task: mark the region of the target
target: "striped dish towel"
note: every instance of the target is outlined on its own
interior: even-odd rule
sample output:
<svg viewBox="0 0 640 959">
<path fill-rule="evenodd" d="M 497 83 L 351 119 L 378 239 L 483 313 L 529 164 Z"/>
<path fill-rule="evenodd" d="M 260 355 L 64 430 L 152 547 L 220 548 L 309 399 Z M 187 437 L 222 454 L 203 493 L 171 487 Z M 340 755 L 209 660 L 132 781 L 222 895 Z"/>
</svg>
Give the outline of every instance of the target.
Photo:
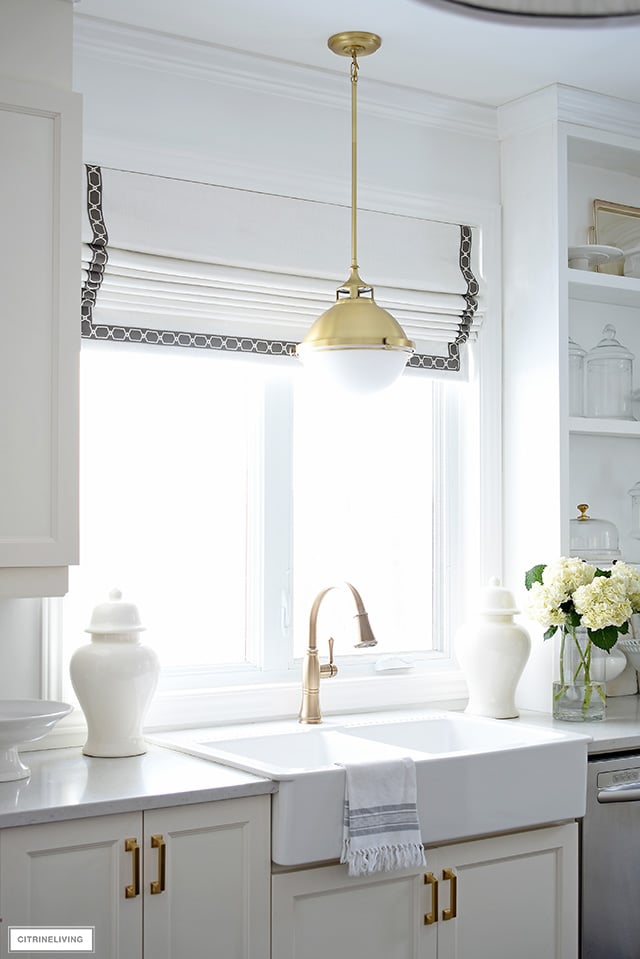
<svg viewBox="0 0 640 959">
<path fill-rule="evenodd" d="M 416 805 L 417 794 L 415 765 L 412 759 L 405 757 L 399 759 L 370 763 L 345 764 L 346 784 L 341 863 L 348 863 L 349 876 L 362 876 L 380 872 L 426 865 Z"/>
</svg>

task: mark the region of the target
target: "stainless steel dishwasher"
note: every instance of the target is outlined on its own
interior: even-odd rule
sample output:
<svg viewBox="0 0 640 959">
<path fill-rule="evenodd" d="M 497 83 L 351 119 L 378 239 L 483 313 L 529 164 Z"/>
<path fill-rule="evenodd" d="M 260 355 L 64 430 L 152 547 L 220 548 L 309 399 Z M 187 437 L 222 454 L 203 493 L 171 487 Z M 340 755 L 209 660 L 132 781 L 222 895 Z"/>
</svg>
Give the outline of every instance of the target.
<svg viewBox="0 0 640 959">
<path fill-rule="evenodd" d="M 581 905 L 582 959 L 640 959 L 640 752 L 594 755 L 588 765 L 586 814 L 583 822 L 581 865 L 582 888 Z"/>
</svg>

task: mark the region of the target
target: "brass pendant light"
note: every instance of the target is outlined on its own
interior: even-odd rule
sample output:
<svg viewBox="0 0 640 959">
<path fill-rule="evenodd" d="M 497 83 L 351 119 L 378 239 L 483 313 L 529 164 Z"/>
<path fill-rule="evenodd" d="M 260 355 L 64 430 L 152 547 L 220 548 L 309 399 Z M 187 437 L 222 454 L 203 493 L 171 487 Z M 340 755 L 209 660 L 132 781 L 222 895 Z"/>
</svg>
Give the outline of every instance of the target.
<svg viewBox="0 0 640 959">
<path fill-rule="evenodd" d="M 336 303 L 316 320 L 297 349 L 297 355 L 313 373 L 328 383 L 353 392 L 376 392 L 389 386 L 400 376 L 415 346 L 406 336 L 402 328 L 390 313 L 375 303 L 373 289 L 360 278 L 357 256 L 357 107 L 358 57 L 374 53 L 381 45 L 381 37 L 371 33 L 349 31 L 333 35 L 327 42 L 333 53 L 351 58 L 350 72 L 352 117 L 351 266 L 349 278 L 336 292 Z"/>
</svg>

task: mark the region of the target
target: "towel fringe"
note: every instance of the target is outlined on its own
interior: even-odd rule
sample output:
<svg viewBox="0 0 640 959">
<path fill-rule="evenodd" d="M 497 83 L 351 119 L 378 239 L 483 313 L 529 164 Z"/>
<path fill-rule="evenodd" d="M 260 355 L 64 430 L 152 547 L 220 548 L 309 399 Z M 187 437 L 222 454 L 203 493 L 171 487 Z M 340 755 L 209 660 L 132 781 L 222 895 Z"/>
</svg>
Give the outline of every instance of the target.
<svg viewBox="0 0 640 959">
<path fill-rule="evenodd" d="M 355 850 L 351 848 L 350 839 L 344 839 L 341 857 L 341 863 L 348 863 L 350 876 L 369 875 L 379 872 L 425 866 L 426 860 L 424 849 L 421 843 L 410 843 L 394 844 Z"/>
</svg>

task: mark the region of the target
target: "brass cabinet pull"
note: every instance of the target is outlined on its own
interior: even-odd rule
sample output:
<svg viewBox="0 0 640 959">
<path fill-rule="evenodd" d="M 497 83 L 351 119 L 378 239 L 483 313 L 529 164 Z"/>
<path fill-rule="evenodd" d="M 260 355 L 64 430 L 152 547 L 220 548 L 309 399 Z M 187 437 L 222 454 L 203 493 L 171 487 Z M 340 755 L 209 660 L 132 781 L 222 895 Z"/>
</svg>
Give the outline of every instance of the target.
<svg viewBox="0 0 640 959">
<path fill-rule="evenodd" d="M 450 903 L 449 908 L 443 909 L 442 914 L 442 919 L 445 921 L 455 918 L 457 914 L 457 877 L 451 868 L 445 868 L 443 871 L 443 881 L 450 881 Z"/>
<path fill-rule="evenodd" d="M 166 869 L 166 842 L 161 834 L 155 834 L 151 836 L 151 848 L 157 848 L 158 852 L 157 867 L 157 874 L 158 878 L 150 883 L 150 891 L 152 895 L 159 894 L 165 891 Z"/>
<path fill-rule="evenodd" d="M 438 882 L 433 873 L 429 872 L 424 875 L 424 884 L 431 886 L 431 911 L 424 915 L 424 925 L 429 925 L 437 922 L 438 910 Z"/>
<path fill-rule="evenodd" d="M 125 840 L 125 852 L 133 852 L 132 861 L 132 883 L 125 886 L 125 898 L 129 899 L 137 897 L 140 893 L 140 848 L 135 838 L 130 838 Z"/>
</svg>

